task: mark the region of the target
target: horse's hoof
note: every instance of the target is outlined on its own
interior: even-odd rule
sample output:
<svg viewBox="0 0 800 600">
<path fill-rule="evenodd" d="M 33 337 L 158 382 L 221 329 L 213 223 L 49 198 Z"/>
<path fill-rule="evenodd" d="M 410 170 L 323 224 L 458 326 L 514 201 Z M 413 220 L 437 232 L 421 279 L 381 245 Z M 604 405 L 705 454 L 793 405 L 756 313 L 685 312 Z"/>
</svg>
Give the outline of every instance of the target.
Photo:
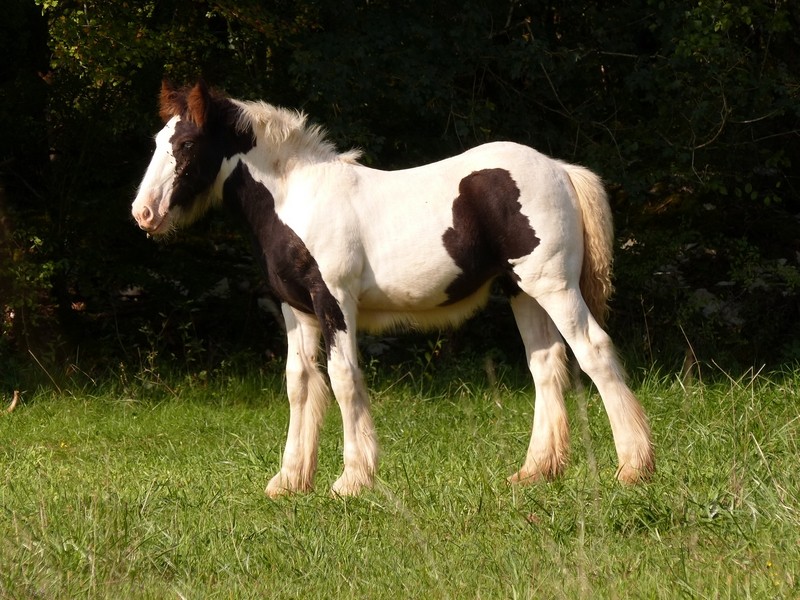
<svg viewBox="0 0 800 600">
<path fill-rule="evenodd" d="M 654 472 L 654 465 L 648 465 L 638 468 L 626 464 L 620 466 L 617 470 L 616 477 L 622 484 L 632 485 L 645 482 L 651 479 Z"/>
<path fill-rule="evenodd" d="M 306 492 L 311 491 L 312 487 L 310 484 L 306 485 L 297 484 L 293 484 L 290 478 L 286 476 L 283 472 L 280 472 L 271 479 L 266 488 L 265 493 L 269 498 L 273 499 L 299 492 Z"/>
<path fill-rule="evenodd" d="M 265 494 L 272 499 L 276 499 L 291 494 L 294 490 L 289 489 L 278 476 L 277 476 L 270 481 L 265 490 Z"/>
<path fill-rule="evenodd" d="M 357 496 L 366 488 L 368 489 L 372 487 L 372 481 L 346 474 L 342 474 L 331 487 L 331 495 L 335 497 L 352 497 Z"/>
<path fill-rule="evenodd" d="M 509 485 L 530 485 L 539 481 L 545 480 L 548 478 L 540 471 L 530 471 L 522 469 L 521 470 L 509 476 L 506 480 Z"/>
</svg>

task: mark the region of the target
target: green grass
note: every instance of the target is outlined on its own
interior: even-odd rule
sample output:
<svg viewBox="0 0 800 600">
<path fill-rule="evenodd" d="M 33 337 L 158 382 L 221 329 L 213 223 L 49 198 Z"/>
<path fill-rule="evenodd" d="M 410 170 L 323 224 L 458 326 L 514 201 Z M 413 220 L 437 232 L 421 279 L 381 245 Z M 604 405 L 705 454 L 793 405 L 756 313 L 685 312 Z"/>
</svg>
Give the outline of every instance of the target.
<svg viewBox="0 0 800 600">
<path fill-rule="evenodd" d="M 479 368 L 468 381 L 440 372 L 429 385 L 379 376 L 373 383 L 374 414 L 382 447 L 381 478 L 375 489 L 356 499 L 333 499 L 326 492 L 341 468 L 340 420 L 333 405 L 323 432 L 316 493 L 271 502 L 262 493 L 267 481 L 278 467 L 288 416 L 280 377 L 220 375 L 208 381 L 109 382 L 80 391 L 30 393 L 12 414 L 0 416 L 0 598 L 788 598 L 800 596 L 800 373 L 784 373 L 682 387 L 673 377 L 645 376 L 635 388 L 649 413 L 657 447 L 658 473 L 650 484 L 629 489 L 614 483 L 614 453 L 608 424 L 598 397 L 569 396 L 574 438 L 572 462 L 566 476 L 557 482 L 510 488 L 503 481 L 524 459 L 532 412 L 531 393 L 519 376 L 505 374 L 497 387 L 488 385 Z"/>
</svg>

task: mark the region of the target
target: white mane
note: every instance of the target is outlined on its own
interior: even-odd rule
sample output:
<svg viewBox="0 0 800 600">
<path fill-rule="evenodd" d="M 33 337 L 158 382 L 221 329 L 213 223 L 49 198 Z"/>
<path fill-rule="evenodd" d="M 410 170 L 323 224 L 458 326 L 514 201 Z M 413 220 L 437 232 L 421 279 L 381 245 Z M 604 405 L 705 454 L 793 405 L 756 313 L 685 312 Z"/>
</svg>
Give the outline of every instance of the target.
<svg viewBox="0 0 800 600">
<path fill-rule="evenodd" d="M 360 158 L 361 152 L 356 150 L 340 153 L 332 142 L 326 139 L 325 131 L 321 126 L 307 124 L 307 117 L 303 112 L 274 106 L 262 101 L 248 102 L 233 100 L 240 110 L 238 127 L 242 130 L 252 127 L 257 140 L 270 147 L 285 160 L 284 164 L 296 161 L 326 161 L 337 160 L 354 164 Z"/>
</svg>

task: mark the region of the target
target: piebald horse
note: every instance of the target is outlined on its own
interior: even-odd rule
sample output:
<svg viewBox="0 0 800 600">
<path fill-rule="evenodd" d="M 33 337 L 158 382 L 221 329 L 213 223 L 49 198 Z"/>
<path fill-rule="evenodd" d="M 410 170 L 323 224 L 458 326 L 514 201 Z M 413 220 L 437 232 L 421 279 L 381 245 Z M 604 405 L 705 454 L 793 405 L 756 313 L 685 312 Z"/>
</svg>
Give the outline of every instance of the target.
<svg viewBox="0 0 800 600">
<path fill-rule="evenodd" d="M 340 153 L 303 114 L 259 102 L 243 102 L 224 96 L 200 82 L 184 89 L 162 84 L 159 111 L 166 126 L 156 135 L 156 148 L 131 208 L 139 227 L 153 237 L 163 236 L 194 221 L 211 207 L 227 204 L 247 222 L 271 290 L 280 301 L 288 338 L 286 373 L 290 412 L 287 438 L 280 469 L 265 488 L 270 497 L 312 489 L 317 463 L 319 432 L 330 391 L 317 363 L 324 348 L 330 387 L 342 413 L 344 470 L 331 488 L 335 495 L 354 495 L 373 484 L 378 461 L 378 446 L 366 388 L 358 363 L 356 331 L 406 327 L 423 329 L 457 325 L 484 306 L 494 279 L 508 295 L 536 390 L 532 434 L 523 465 L 508 481 L 527 482 L 555 477 L 564 470 L 570 441 L 563 392 L 568 381 L 565 342 L 596 386 L 609 417 L 618 458 L 617 478 L 629 484 L 648 478 L 655 468 L 647 417 L 626 382 L 610 338 L 602 327 L 610 292 L 613 237 L 611 213 L 601 180 L 588 169 L 555 160 L 525 146 L 507 142 L 485 144 L 446 160 L 406 170 L 382 171 L 360 165 L 358 151 Z"/>
</svg>

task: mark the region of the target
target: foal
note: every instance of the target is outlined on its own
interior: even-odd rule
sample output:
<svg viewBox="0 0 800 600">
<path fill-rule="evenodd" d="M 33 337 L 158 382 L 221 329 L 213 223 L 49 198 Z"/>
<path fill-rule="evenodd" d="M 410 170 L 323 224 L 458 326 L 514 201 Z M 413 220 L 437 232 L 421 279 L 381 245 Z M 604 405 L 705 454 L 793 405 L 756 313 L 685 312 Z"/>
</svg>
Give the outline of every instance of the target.
<svg viewBox="0 0 800 600">
<path fill-rule="evenodd" d="M 344 470 L 331 489 L 337 495 L 354 495 L 373 484 L 379 454 L 367 393 L 357 359 L 356 331 L 402 327 L 431 328 L 458 324 L 485 305 L 492 280 L 502 279 L 523 341 L 535 387 L 533 430 L 525 461 L 510 482 L 527 482 L 560 475 L 568 458 L 569 434 L 563 394 L 567 379 L 565 342 L 570 345 L 580 365 L 596 385 L 609 417 L 619 462 L 617 477 L 625 483 L 647 478 L 655 468 L 649 428 L 641 406 L 625 382 L 610 339 L 601 327 L 611 289 L 612 221 L 602 181 L 589 170 L 549 158 L 527 147 L 511 143 L 489 143 L 443 161 L 411 169 L 386 173 L 359 165 L 357 152 L 340 153 L 300 114 L 258 102 L 242 102 L 218 95 L 201 82 L 188 89 L 162 85 L 160 112 L 166 125 L 156 137 L 156 149 L 131 209 L 140 229 L 159 237 L 191 222 L 215 205 L 226 204 L 243 216 L 256 243 L 259 259 L 274 294 L 280 299 L 288 337 L 286 376 L 291 415 L 281 468 L 265 488 L 269 496 L 312 489 L 317 463 L 318 437 L 329 392 L 318 365 L 318 352 L 324 348 L 330 385 L 341 410 L 344 433 Z"/>
</svg>

